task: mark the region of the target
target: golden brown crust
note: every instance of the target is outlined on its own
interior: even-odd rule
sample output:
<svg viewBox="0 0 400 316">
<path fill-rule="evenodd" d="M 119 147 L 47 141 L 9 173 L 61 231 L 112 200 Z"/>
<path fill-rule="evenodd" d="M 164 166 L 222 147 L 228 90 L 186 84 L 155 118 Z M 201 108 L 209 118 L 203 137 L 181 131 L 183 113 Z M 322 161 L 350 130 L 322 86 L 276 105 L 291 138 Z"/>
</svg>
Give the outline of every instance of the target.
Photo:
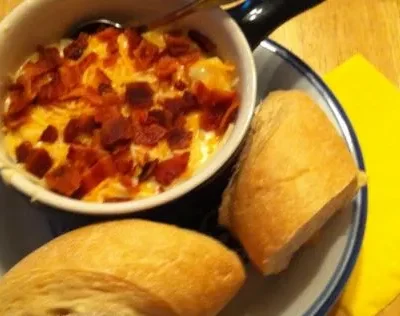
<svg viewBox="0 0 400 316">
<path fill-rule="evenodd" d="M 190 315 L 197 316 L 216 315 L 235 294 L 244 281 L 244 269 L 237 255 L 224 247 L 217 241 L 200 234 L 168 225 L 139 220 L 125 220 L 95 225 L 79 229 L 57 238 L 25 258 L 8 273 L 0 284 L 0 296 L 8 295 L 10 286 L 16 288 L 21 285 L 13 280 L 27 274 L 31 275 L 35 273 L 53 275 L 63 274 L 73 280 L 73 271 L 87 276 L 94 274 L 101 283 L 103 279 L 112 278 L 116 282 L 128 284 L 128 291 L 139 291 L 140 297 L 148 293 L 148 301 L 153 302 L 155 307 L 163 306 L 166 315 Z M 152 304 L 144 302 L 146 308 L 142 315 L 159 315 L 149 308 Z M 134 300 L 129 302 L 135 309 L 139 308 Z M 112 292 L 112 282 L 109 289 L 105 283 L 106 292 Z M 51 286 L 58 282 L 50 282 Z M 83 287 L 88 285 L 83 281 Z"/>
<path fill-rule="evenodd" d="M 305 93 L 298 91 L 278 91 L 271 94 L 263 104 L 253 123 L 253 127 L 234 182 L 226 190 L 220 212 L 220 222 L 231 229 L 243 244 L 253 262 L 264 274 L 276 273 L 287 267 L 293 253 L 325 223 L 336 210 L 351 200 L 357 189 L 357 167 L 343 140 L 320 108 Z"/>
</svg>

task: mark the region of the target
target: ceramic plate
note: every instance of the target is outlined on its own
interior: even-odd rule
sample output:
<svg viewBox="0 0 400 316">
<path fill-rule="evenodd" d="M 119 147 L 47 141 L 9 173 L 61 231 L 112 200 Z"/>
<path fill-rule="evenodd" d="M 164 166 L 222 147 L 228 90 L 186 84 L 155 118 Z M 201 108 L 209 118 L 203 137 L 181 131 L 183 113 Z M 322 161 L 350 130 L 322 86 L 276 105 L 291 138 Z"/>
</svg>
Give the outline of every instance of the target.
<svg viewBox="0 0 400 316">
<path fill-rule="evenodd" d="M 358 255 L 363 236 L 366 218 L 367 189 L 363 189 L 355 199 L 351 208 L 340 212 L 332 219 L 322 231 L 316 244 L 300 250 L 293 260 L 288 270 L 278 276 L 263 278 L 249 266 L 247 282 L 238 295 L 220 315 L 225 316 L 269 316 L 325 315 L 340 294 L 352 270 Z M 0 183 L 0 275 L 4 273 L 21 258 L 44 243 L 67 230 L 89 223 L 94 220 L 51 211 L 44 211 L 28 201 L 13 190 Z M 278 89 L 302 89 L 311 95 L 327 114 L 345 140 L 360 168 L 364 169 L 362 155 L 352 127 L 339 103 L 321 80 L 312 70 L 296 57 L 272 41 L 265 41 L 254 51 L 259 77 L 259 99 L 264 98 L 270 91 Z M 192 210 L 184 216 L 192 216 L 196 222 L 196 212 Z"/>
</svg>

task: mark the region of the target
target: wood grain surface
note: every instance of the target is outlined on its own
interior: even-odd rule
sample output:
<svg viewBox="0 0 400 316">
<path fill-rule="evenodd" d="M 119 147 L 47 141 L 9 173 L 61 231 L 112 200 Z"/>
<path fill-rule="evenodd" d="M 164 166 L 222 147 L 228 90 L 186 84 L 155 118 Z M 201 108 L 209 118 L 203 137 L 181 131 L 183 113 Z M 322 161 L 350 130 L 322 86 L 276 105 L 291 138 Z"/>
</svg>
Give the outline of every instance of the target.
<svg viewBox="0 0 400 316">
<path fill-rule="evenodd" d="M 271 38 L 275 40 L 292 51 L 306 62 L 321 75 L 331 70 L 356 53 L 361 53 L 371 62 L 387 77 L 400 87 L 400 0 L 327 0 L 326 2 L 286 23 L 272 34 Z M 400 297 L 379 314 L 381 316 L 400 316 Z M 22 0 L 0 0 L 0 19 L 4 16 Z M 341 312 L 337 312 L 336 316 L 346 316 Z"/>
</svg>

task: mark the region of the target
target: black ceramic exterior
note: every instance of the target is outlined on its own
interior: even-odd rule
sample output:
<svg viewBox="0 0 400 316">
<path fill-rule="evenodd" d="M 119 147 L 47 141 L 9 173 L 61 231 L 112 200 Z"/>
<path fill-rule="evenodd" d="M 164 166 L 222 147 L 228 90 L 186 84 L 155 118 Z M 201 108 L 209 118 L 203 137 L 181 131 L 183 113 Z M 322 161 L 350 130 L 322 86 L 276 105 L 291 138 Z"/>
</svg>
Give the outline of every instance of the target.
<svg viewBox="0 0 400 316">
<path fill-rule="evenodd" d="M 256 48 L 264 38 L 285 22 L 303 12 L 325 1 L 323 0 L 247 0 L 241 5 L 229 11 L 230 15 L 234 18 L 241 28 L 245 35 L 252 49 Z"/>
</svg>

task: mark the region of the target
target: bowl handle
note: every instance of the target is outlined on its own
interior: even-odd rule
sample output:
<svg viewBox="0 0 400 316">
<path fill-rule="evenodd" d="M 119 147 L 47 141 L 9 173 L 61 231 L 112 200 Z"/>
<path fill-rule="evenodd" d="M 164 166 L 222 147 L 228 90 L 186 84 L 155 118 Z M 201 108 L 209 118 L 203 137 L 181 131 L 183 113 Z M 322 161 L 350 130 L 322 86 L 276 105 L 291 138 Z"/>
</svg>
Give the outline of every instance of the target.
<svg viewBox="0 0 400 316">
<path fill-rule="evenodd" d="M 264 38 L 285 22 L 303 12 L 325 1 L 326 0 L 247 0 L 242 4 L 232 9 L 227 11 L 237 22 L 246 36 L 251 48 L 254 49 L 259 45 Z"/>
</svg>

